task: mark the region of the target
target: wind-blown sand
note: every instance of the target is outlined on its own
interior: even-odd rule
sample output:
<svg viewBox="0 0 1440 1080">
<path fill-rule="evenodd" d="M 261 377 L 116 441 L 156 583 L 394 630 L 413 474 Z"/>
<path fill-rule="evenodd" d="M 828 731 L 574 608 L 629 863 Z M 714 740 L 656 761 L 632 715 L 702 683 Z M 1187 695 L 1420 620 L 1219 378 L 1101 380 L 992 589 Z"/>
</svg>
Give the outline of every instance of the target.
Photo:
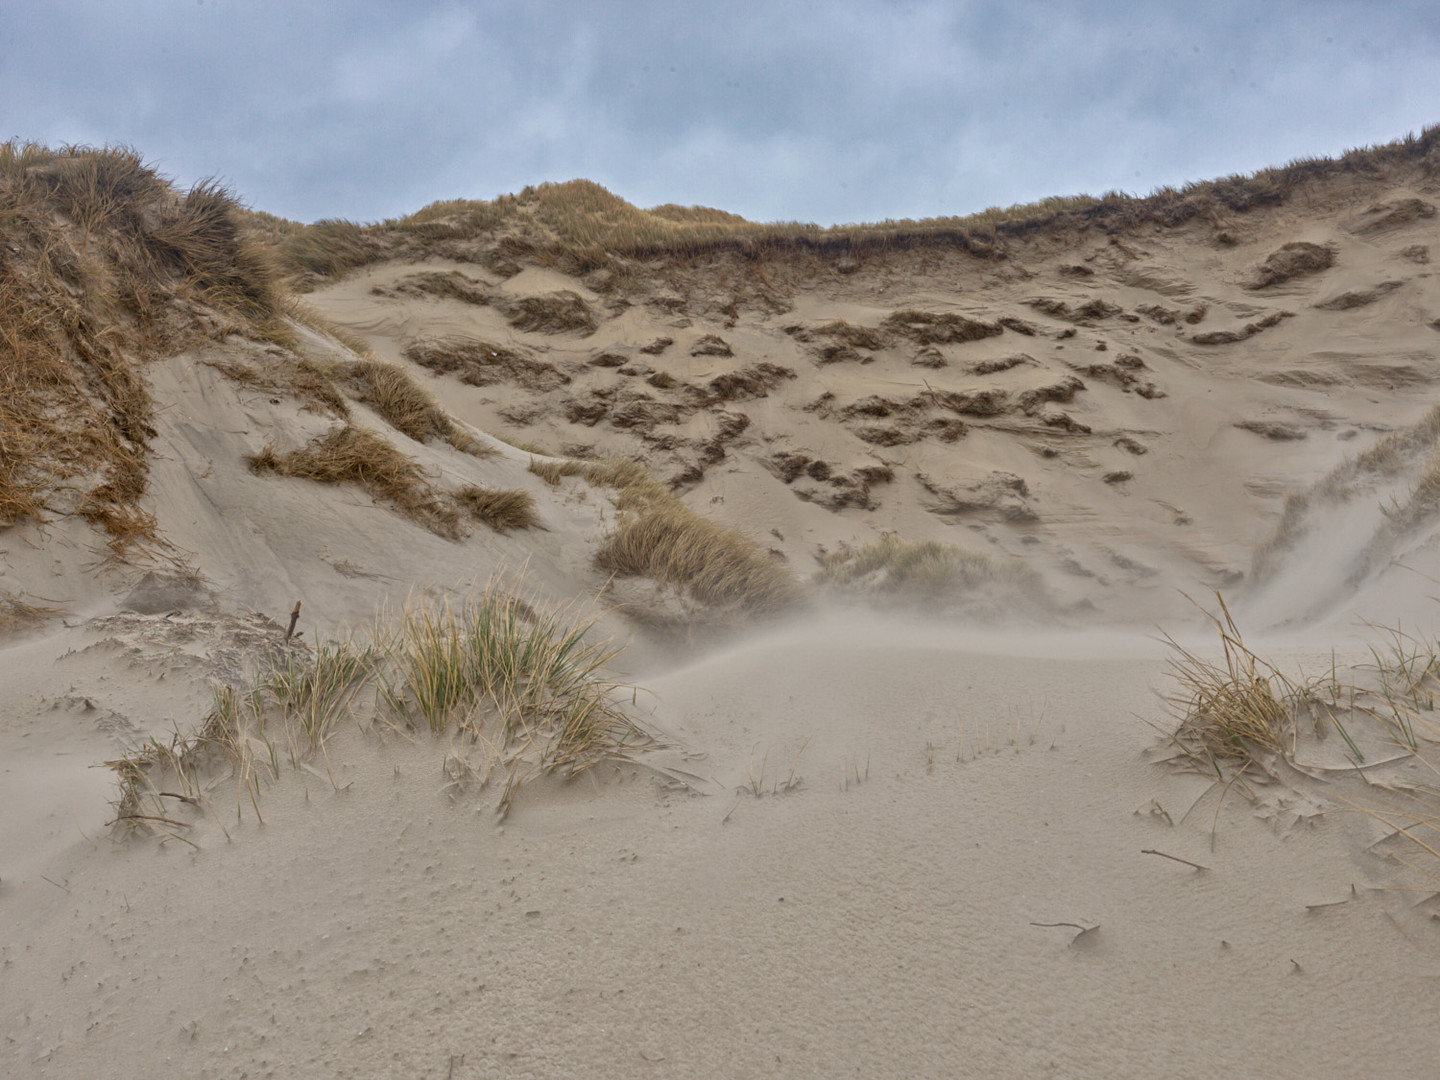
<svg viewBox="0 0 1440 1080">
<path fill-rule="evenodd" d="M 580 478 L 549 487 L 509 444 L 482 459 L 433 443 L 404 446 L 434 477 L 530 491 L 545 528 L 448 540 L 396 516 L 357 489 L 253 475 L 242 455 L 300 445 L 332 423 L 290 399 L 236 384 L 204 361 L 237 355 L 234 341 L 188 351 L 145 369 L 158 408 L 149 491 L 161 532 L 204 581 L 152 605 L 130 593 L 140 573 L 98 573 L 96 539 L 72 518 L 0 531 L 4 592 L 65 607 L 67 616 L 0 648 L 0 1073 L 7 1077 L 966 1076 L 1002 1077 L 1427 1076 L 1440 1050 L 1440 922 L 1426 867 L 1375 818 L 1349 811 L 1368 791 L 1330 739 L 1282 782 L 1228 788 L 1165 761 L 1175 686 L 1161 629 L 1204 651 L 1214 637 L 1186 598 L 1223 588 L 1255 649 L 1287 671 L 1364 663 L 1367 619 L 1433 634 L 1434 525 L 1394 530 L 1386 513 L 1413 483 L 1406 471 L 1323 490 L 1326 475 L 1433 405 L 1440 292 L 1418 251 L 1440 244 L 1434 213 L 1371 229 L 1368 207 L 1435 195 L 1413 177 L 1391 186 L 1319 189 L 1309 204 L 1238 215 L 1222 245 L 1213 222 L 1125 235 L 1035 236 L 999 264 L 956 254 L 898 254 L 854 271 L 800 264 L 770 268 L 776 298 L 733 308 L 719 269 L 691 268 L 624 307 L 561 272 L 532 265 L 509 277 L 454 259 L 371 265 L 309 296 L 316 309 L 416 375 L 462 422 L 554 453 L 641 456 L 696 510 L 743 529 L 804 576 L 820 553 L 894 532 L 1024 559 L 1042 588 L 936 615 L 832 601 L 727 638 L 634 620 L 609 605 L 649 596 L 594 569 L 591 556 L 616 511 Z M 208 807 L 172 805 L 179 826 L 124 841 L 110 838 L 114 777 L 97 763 L 207 715 L 214 685 L 243 682 L 301 599 L 306 642 L 359 633 L 412 596 L 458 596 L 523 567 L 525 595 L 544 603 L 596 600 L 599 632 L 630 643 L 615 663 L 657 745 L 579 776 L 530 780 L 502 821 L 493 790 L 447 790 L 447 737 L 343 723 L 320 756 L 260 787 L 262 825 L 223 767 L 206 780 Z M 519 331 L 495 300 L 480 304 L 399 289 L 422 274 L 455 272 L 501 301 L 571 291 L 597 316 L 594 333 Z M 1028 326 L 925 350 L 896 330 L 877 348 L 824 357 L 833 319 L 872 329 L 905 307 Z M 470 385 L 407 360 L 407 348 L 448 334 L 507 347 L 532 365 Z M 1335 266 L 1257 291 L 1256 271 L 1284 242 L 1335 246 Z M 1254 553 L 1276 534 L 1287 496 L 1312 493 L 1286 524 L 1275 565 L 1256 571 Z M 714 380 L 762 363 L 789 370 L 733 389 Z M 341 347 L 307 330 L 302 349 L 323 358 Z M 733 357 L 703 352 L 706 334 L 723 338 Z M 360 404 L 354 423 L 384 427 Z"/>
</svg>

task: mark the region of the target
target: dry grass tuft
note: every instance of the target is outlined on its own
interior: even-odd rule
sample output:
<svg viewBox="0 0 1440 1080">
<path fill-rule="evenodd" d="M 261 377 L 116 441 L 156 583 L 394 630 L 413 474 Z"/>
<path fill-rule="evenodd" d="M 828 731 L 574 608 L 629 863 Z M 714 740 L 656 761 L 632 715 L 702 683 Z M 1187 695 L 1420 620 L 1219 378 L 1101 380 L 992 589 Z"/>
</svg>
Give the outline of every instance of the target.
<svg viewBox="0 0 1440 1080">
<path fill-rule="evenodd" d="M 574 460 L 538 458 L 532 456 L 528 465 L 528 471 L 537 476 L 552 486 L 558 486 L 564 478 L 578 475 L 585 471 L 585 464 Z"/>
<path fill-rule="evenodd" d="M 535 508 L 535 499 L 530 493 L 518 490 L 490 489 L 467 485 L 454 492 L 453 496 L 458 505 L 471 517 L 485 523 L 502 534 L 512 529 L 528 529 L 540 526 L 540 520 Z"/>
<path fill-rule="evenodd" d="M 510 324 L 520 330 L 550 334 L 573 333 L 589 335 L 598 327 L 594 315 L 582 297 L 570 290 L 543 296 L 523 297 L 515 303 L 516 311 L 510 319 Z"/>
<path fill-rule="evenodd" d="M 279 255 L 286 267 L 302 275 L 297 283 L 303 289 L 307 283 L 305 275 L 323 278 L 335 277 L 350 269 L 365 265 L 376 257 L 375 246 L 370 242 L 368 232 L 354 222 L 338 219 L 326 219 L 315 223 L 287 236 L 280 244 Z"/>
<path fill-rule="evenodd" d="M 1440 126 L 1389 144 L 1350 151 L 1336 159 L 1306 159 L 1250 174 L 1163 188 L 1141 198 L 1115 191 L 1099 195 L 1064 196 L 967 215 L 824 228 L 804 223 L 755 223 L 716 209 L 667 206 L 641 210 L 589 180 L 544 184 L 490 201 L 450 200 L 434 203 L 407 217 L 365 227 L 336 221 L 293 231 L 272 229 L 290 268 L 303 275 L 339 273 L 364 262 L 388 258 L 450 257 L 486 261 L 494 272 L 507 276 L 519 271 L 519 258 L 576 275 L 593 274 L 592 283 L 601 291 L 625 290 L 658 268 L 662 274 L 704 259 L 734 258 L 764 292 L 766 264 L 784 259 L 820 257 L 847 273 L 901 251 L 954 251 L 985 259 L 1004 259 L 1009 242 L 1038 234 L 1056 235 L 1066 231 L 1111 234 L 1152 226 L 1173 227 L 1194 221 L 1209 224 L 1220 238 L 1228 235 L 1220 224 L 1236 214 L 1282 205 L 1325 182 L 1433 172 L 1434 150 L 1440 143 Z"/>
<path fill-rule="evenodd" d="M 356 483 L 378 500 L 389 503 L 403 515 L 439 535 L 453 540 L 460 537 L 460 513 L 446 501 L 425 478 L 419 465 L 372 432 L 347 424 L 315 439 L 301 449 L 280 455 L 270 444 L 245 459 L 253 472 L 309 479 L 324 483 Z"/>
<path fill-rule="evenodd" d="M 394 365 L 370 360 L 361 360 L 345 368 L 349 383 L 355 392 L 356 399 L 368 405 L 395 429 L 418 442 L 424 442 L 433 437 L 449 441 L 456 430 L 453 421 L 437 404 L 431 394 L 423 388 L 404 370 Z"/>
<path fill-rule="evenodd" d="M 843 595 L 872 597 L 928 609 L 943 609 L 980 604 L 1001 608 L 1004 594 L 1012 593 L 1011 603 L 1038 598 L 1041 581 L 1033 571 L 1017 560 L 999 559 L 986 553 L 930 542 L 912 543 L 893 533 L 886 533 L 878 539 L 857 549 L 844 546 L 823 556 L 815 582 L 823 589 Z"/>
<path fill-rule="evenodd" d="M 347 420 L 350 414 L 349 406 L 330 370 L 303 358 L 266 352 L 263 356 L 250 358 L 244 362 L 228 354 L 225 359 L 207 358 L 203 362 L 238 385 L 267 396 L 285 395 L 299 400 L 303 410 Z"/>
<path fill-rule="evenodd" d="M 40 627 L 50 620 L 64 614 L 63 609 L 53 607 L 30 604 L 7 593 L 0 595 L 0 639 L 19 634 Z"/>
<path fill-rule="evenodd" d="M 805 590 L 786 568 L 760 546 L 742 534 L 696 515 L 636 461 L 586 463 L 581 470 L 589 483 L 611 489 L 620 520 L 595 555 L 596 565 L 617 575 L 645 577 L 674 588 L 717 613 L 772 615 L 795 607 L 805 600 Z"/>
<path fill-rule="evenodd" d="M 1222 615 L 1209 616 L 1220 638 L 1223 653 L 1218 661 L 1207 659 L 1166 638 L 1174 652 L 1170 670 L 1180 689 L 1170 700 L 1182 719 L 1173 740 L 1191 761 L 1220 775 L 1222 763 L 1246 769 L 1267 755 L 1294 754 L 1296 736 L 1295 711 L 1310 696 L 1306 687 L 1289 679 L 1246 647 L 1225 602 L 1217 595 Z"/>
<path fill-rule="evenodd" d="M 44 147 L 11 141 L 0 146 L 0 345 L 0 527 L 44 519 L 59 487 L 84 491 L 83 515 L 107 531 L 116 558 L 157 542 L 152 518 L 138 507 L 146 487 L 154 407 L 143 375 L 144 362 L 215 335 L 238 332 L 262 341 L 287 342 L 277 273 L 267 254 L 246 235 L 238 206 L 224 187 L 207 180 L 180 194 L 129 148 Z"/>
<path fill-rule="evenodd" d="M 571 378 L 553 364 L 538 360 L 520 351 L 477 339 L 460 336 L 450 336 L 413 342 L 404 349 L 405 358 L 441 374 L 455 373 L 467 385 L 484 386 L 507 381 L 533 391 L 544 392 L 568 385 Z"/>
<path fill-rule="evenodd" d="M 295 770 L 318 758 L 328 768 L 327 741 L 347 717 L 361 724 L 374 720 L 448 734 L 455 740 L 444 767 L 453 788 L 486 787 L 497 768 L 504 774 L 497 810 L 507 812 L 525 779 L 544 774 L 575 775 L 607 759 L 622 758 L 651 740 L 622 709 L 621 687 L 604 673 L 618 650 L 591 639 L 593 621 L 575 620 L 567 609 L 539 610 L 493 580 L 482 593 L 457 604 L 446 602 L 410 606 L 396 622 L 379 622 L 371 643 L 331 642 L 311 654 L 302 644 L 275 645 L 268 663 L 242 691 L 227 685 L 216 689 L 211 713 L 189 735 L 177 731 L 165 741 L 152 738 L 107 765 L 116 772 L 118 785 L 116 830 L 163 833 L 184 840 L 174 829 L 189 827 L 175 816 L 179 802 L 198 810 L 212 809 L 209 794 L 216 768 L 228 766 L 236 783 L 236 815 L 248 805 L 260 821 L 261 779 L 279 779 L 286 758 Z M 478 767 L 471 762 L 477 749 L 485 755 Z M 364 707 L 372 691 L 375 709 Z"/>
<path fill-rule="evenodd" d="M 1205 658 L 1167 638 L 1174 652 L 1170 666 L 1179 690 L 1168 698 L 1180 722 L 1170 737 L 1180 763 L 1223 784 L 1221 802 L 1233 785 L 1253 801 L 1262 798 L 1250 780 L 1292 785 L 1308 777 L 1328 780 L 1327 798 L 1338 802 L 1340 811 L 1361 813 L 1384 825 L 1389 833 L 1371 849 L 1383 854 L 1383 845 L 1421 851 L 1440 861 L 1440 725 L 1435 714 L 1436 693 L 1440 688 L 1440 642 L 1395 630 L 1383 630 L 1383 643 L 1370 646 L 1373 663 L 1342 672 L 1333 661 L 1328 672 L 1317 678 L 1289 678 L 1246 646 L 1230 612 L 1217 593 L 1220 615 L 1210 617 L 1222 644 L 1218 659 Z M 1333 730 L 1343 741 L 1342 763 L 1326 764 L 1310 739 L 1323 740 Z M 1389 849 L 1391 857 L 1440 881 L 1440 865 L 1416 866 Z M 1342 781 L 1362 786 L 1346 795 Z"/>
</svg>

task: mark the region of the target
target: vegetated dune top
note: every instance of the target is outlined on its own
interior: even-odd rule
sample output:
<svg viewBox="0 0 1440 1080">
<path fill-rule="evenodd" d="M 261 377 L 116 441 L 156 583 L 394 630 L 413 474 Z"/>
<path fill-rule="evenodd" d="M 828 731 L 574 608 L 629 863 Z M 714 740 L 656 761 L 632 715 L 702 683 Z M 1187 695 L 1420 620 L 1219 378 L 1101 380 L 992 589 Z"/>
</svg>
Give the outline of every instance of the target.
<svg viewBox="0 0 1440 1080">
<path fill-rule="evenodd" d="M 0 940 L 0 1073 L 62 1077 L 116 1071 L 377 1073 L 402 1060 L 413 1074 L 831 1075 L 844 1068 L 940 1075 L 1206 1075 L 1263 1060 L 1302 1076 L 1421 1072 L 1435 1058 L 1432 901 L 1413 902 L 1408 836 L 1341 799 L 1425 797 L 1424 761 L 1379 742 L 1307 739 L 1305 759 L 1222 784 L 1151 762 L 1149 721 L 1167 728 L 1165 651 L 1119 624 L 1189 613 L 1181 592 L 1221 588 L 1253 627 L 1419 613 L 1439 485 L 1435 463 L 1440 167 L 1432 131 L 1403 143 L 1138 200 L 1116 196 L 950 221 L 829 230 L 751 225 L 717 211 L 632 208 L 590 184 L 551 185 L 487 204 L 440 204 L 398 223 L 302 226 L 239 211 L 212 185 L 176 193 L 131 155 L 10 146 L 0 156 L 0 304 L 7 311 L 0 461 L 0 908 L 15 931 Z M 547 750 L 498 735 L 480 701 L 459 725 L 410 728 L 393 708 L 403 647 L 328 722 L 299 675 L 318 670 L 319 646 L 384 609 L 454 610 L 493 574 L 525 567 L 519 624 L 558 601 L 600 599 L 599 632 L 632 642 L 616 663 L 645 685 L 604 699 L 656 740 L 571 779 L 515 771 Z M 126 826 L 155 832 L 130 844 L 102 840 L 116 790 L 105 760 L 134 782 Z M 701 632 L 810 603 L 811 611 L 716 648 Z M 1339 665 L 1355 659 L 1328 629 L 1276 658 Z M 269 708 L 271 726 L 226 727 L 226 717 Z M 307 310 L 279 290 L 283 271 L 309 290 Z M 299 599 L 299 645 L 284 632 Z"/>
</svg>

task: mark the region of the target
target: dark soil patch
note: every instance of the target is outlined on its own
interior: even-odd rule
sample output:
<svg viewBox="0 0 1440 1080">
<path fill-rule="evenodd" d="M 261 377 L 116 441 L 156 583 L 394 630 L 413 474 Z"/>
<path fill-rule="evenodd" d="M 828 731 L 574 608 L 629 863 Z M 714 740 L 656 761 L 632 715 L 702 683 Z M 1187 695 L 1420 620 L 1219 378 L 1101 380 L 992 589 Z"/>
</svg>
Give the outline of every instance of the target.
<svg viewBox="0 0 1440 1080">
<path fill-rule="evenodd" d="M 1334 265 L 1336 258 L 1335 251 L 1330 247 L 1307 242 L 1291 242 L 1272 252 L 1258 269 L 1254 282 L 1248 287 L 1252 289 L 1262 289 L 1299 277 L 1318 273 Z"/>
<path fill-rule="evenodd" d="M 484 386 L 505 382 L 513 383 L 523 388 L 541 392 L 553 390 L 569 384 L 570 377 L 554 365 L 528 357 L 517 351 L 477 339 L 453 336 L 415 342 L 404 349 L 403 354 L 407 359 L 440 373 L 455 374 L 467 385 Z"/>
</svg>

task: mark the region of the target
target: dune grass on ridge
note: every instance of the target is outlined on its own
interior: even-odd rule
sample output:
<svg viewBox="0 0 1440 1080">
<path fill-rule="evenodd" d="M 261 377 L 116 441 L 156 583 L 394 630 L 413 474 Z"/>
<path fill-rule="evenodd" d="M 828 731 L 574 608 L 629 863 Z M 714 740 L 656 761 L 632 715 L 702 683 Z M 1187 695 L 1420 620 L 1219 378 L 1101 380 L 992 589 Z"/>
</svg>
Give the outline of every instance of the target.
<svg viewBox="0 0 1440 1080">
<path fill-rule="evenodd" d="M 7 250 L 0 271 L 0 527 L 44 518 L 58 486 L 79 487 L 85 495 L 81 513 L 108 533 L 114 557 L 122 558 L 137 545 L 157 544 L 153 518 L 138 505 L 147 485 L 154 410 L 142 371 L 143 363 L 215 334 L 239 331 L 259 341 L 286 341 L 279 276 L 267 253 L 244 236 L 234 198 L 213 180 L 179 193 L 129 148 L 44 147 L 13 140 L 0 144 L 0 239 Z"/>
<path fill-rule="evenodd" d="M 1143 197 L 1114 190 L 1102 195 L 1055 196 L 1027 204 L 989 208 L 973 214 L 823 227 L 799 222 L 753 222 L 718 209 L 669 205 L 642 210 L 589 180 L 539 184 L 489 201 L 458 199 L 437 201 L 407 216 L 371 225 L 327 220 L 289 234 L 281 241 L 282 258 L 297 272 L 330 276 L 363 263 L 486 237 L 495 243 L 490 255 L 496 266 L 521 257 L 580 275 L 603 269 L 614 280 L 632 280 L 637 273 L 636 260 L 685 261 L 732 252 L 754 261 L 791 252 L 810 252 L 850 258 L 915 247 L 952 248 L 988 258 L 1002 252 L 1007 239 L 1068 226 L 1114 231 L 1154 223 L 1170 226 L 1282 204 L 1307 184 L 1338 176 L 1368 176 L 1423 164 L 1440 140 L 1439 124 L 1387 144 L 1350 150 L 1336 158 L 1304 158 L 1275 168 L 1159 189 Z M 256 228 L 274 235 L 274 228 L 260 222 Z"/>
</svg>

